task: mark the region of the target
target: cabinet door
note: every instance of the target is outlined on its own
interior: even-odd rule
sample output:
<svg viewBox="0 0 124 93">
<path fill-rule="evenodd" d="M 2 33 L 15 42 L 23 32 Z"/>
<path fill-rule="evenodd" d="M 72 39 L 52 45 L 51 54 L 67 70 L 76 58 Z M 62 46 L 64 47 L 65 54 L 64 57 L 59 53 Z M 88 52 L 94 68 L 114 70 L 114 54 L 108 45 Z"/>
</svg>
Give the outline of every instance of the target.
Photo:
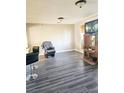
<svg viewBox="0 0 124 93">
<path fill-rule="evenodd" d="M 91 44 L 91 36 L 87 34 L 85 34 L 84 37 L 84 48 L 88 48 Z"/>
</svg>

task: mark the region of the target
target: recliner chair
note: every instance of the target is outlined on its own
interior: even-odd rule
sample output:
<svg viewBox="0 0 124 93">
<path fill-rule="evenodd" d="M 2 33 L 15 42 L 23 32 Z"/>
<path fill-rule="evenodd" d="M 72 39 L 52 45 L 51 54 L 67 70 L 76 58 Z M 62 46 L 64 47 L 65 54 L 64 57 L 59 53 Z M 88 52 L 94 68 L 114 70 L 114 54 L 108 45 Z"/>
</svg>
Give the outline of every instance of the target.
<svg viewBox="0 0 124 93">
<path fill-rule="evenodd" d="M 51 41 L 44 41 L 41 46 L 43 48 L 45 52 L 45 56 L 47 59 L 49 55 L 50 56 L 54 57 L 55 55 L 55 51 L 56 53 L 55 49 L 52 44 Z"/>
</svg>

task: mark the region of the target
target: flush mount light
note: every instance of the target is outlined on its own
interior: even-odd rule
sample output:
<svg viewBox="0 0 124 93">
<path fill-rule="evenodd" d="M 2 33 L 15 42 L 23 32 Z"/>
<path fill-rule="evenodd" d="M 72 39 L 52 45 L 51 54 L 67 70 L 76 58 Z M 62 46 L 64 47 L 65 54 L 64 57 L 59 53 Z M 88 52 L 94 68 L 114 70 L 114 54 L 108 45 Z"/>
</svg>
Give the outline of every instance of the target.
<svg viewBox="0 0 124 93">
<path fill-rule="evenodd" d="M 83 5 L 86 4 L 86 0 L 80 0 L 76 2 L 75 1 L 75 5 L 80 7 L 81 9 Z"/>
<path fill-rule="evenodd" d="M 64 18 L 63 17 L 59 17 L 57 23 L 61 23 L 62 22 Z"/>
</svg>

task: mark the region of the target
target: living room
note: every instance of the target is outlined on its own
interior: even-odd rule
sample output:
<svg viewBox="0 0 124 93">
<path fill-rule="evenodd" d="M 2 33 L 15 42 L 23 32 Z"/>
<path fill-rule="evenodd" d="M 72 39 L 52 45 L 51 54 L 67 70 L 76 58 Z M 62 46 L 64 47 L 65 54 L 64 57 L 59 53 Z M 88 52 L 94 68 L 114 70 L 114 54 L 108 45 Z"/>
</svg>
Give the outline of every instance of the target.
<svg viewBox="0 0 124 93">
<path fill-rule="evenodd" d="M 79 8 L 79 7 L 75 5 L 75 2 L 69 1 L 54 1 L 56 0 L 50 1 L 40 1 L 40 0 L 36 2 L 30 1 L 27 0 L 27 20 L 26 18 L 27 24 L 26 22 L 27 40 L 28 44 L 27 47 L 29 48 L 36 45 L 41 46 L 42 42 L 45 41 L 52 41 L 53 44 L 55 44 L 57 53 L 58 52 L 76 50 L 82 52 L 83 52 L 83 35 L 85 31 L 85 30 L 84 26 L 86 22 L 91 21 L 97 19 L 97 0 L 92 0 L 94 1 L 88 0 L 87 3 L 81 8 Z M 61 23 L 58 23 L 58 17 L 62 17 L 64 18 Z M 71 11 L 71 13 L 70 14 L 67 12 Z M 71 8 L 73 8 L 73 12 L 72 10 Z M 37 11 L 38 12 L 40 13 L 37 14 Z M 62 7 L 65 6 L 66 8 Z M 36 13 L 34 13 L 35 10 Z M 41 50 L 39 51 L 41 52 Z M 43 53 L 39 53 L 41 54 Z M 40 12 L 41 11 L 43 12 Z"/>
<path fill-rule="evenodd" d="M 64 93 L 124 93 L 123 85 L 124 77 L 123 73 L 124 69 L 124 60 L 123 56 L 124 46 L 123 40 L 124 36 L 123 29 L 123 23 L 124 15 L 122 11 L 124 6 L 123 1 L 119 0 L 116 3 L 112 0 L 99 0 L 98 8 L 99 12 L 94 11 L 97 6 L 91 4 L 96 0 L 85 0 L 82 5 L 82 0 L 29 0 L 4 0 L 0 2 L 1 16 L 0 18 L 1 22 L 1 32 L 0 36 L 1 44 L 1 65 L 0 69 L 1 77 L 0 76 L 1 93 Z M 99 24 L 99 36 L 97 37 L 97 33 L 94 33 L 98 30 L 93 30 L 89 33 L 89 29 L 91 30 L 93 24 L 95 24 L 98 22 Z M 52 42 L 48 44 L 53 47 L 48 50 L 45 50 L 42 45 L 45 40 Z M 27 59 L 26 55 L 30 54 L 30 53 L 35 55 L 35 59 L 31 57 L 34 61 L 27 65 Z M 45 56 L 50 49 L 54 50 L 54 55 Z M 99 51 L 94 51 L 98 49 L 98 48 L 93 46 L 95 45 L 97 46 L 99 44 Z M 89 44 L 94 45 L 89 47 Z M 96 64 L 92 63 L 93 60 Z"/>
<path fill-rule="evenodd" d="M 32 23 L 27 23 L 26 25 L 27 29 L 26 27 L 27 34 L 27 38 L 28 46 L 27 44 L 28 49 L 33 47 L 34 46 L 39 46 L 40 48 L 40 55 L 43 54 L 42 51 L 41 45 L 43 42 L 44 41 L 51 41 L 56 47 L 56 52 L 72 51 L 73 50 L 78 51 L 83 53 L 83 36 L 85 31 L 84 27 L 85 23 L 89 21 L 96 20 L 97 18 L 97 14 L 96 14 L 89 16 L 85 18 L 74 24 L 48 24 Z"/>
<path fill-rule="evenodd" d="M 26 26 L 27 44 L 26 51 L 27 49 L 26 60 L 26 64 L 27 66 L 26 71 L 27 85 L 26 83 L 27 89 L 27 93 L 40 93 L 41 91 L 44 93 L 49 93 L 47 92 L 54 93 L 61 93 L 65 92 L 72 93 L 72 92 L 76 93 L 80 92 L 85 93 L 87 92 L 96 93 L 98 92 L 97 70 L 98 56 L 95 56 L 94 53 L 95 49 L 92 49 L 92 46 L 96 46 L 96 42 L 98 41 L 98 38 L 94 40 L 90 40 L 94 37 L 98 36 L 98 25 L 98 17 L 97 0 L 78 0 L 80 1 L 64 0 L 60 1 L 56 0 L 46 1 L 48 0 L 42 0 L 35 1 L 31 0 L 27 0 L 27 9 Z M 85 40 L 85 35 L 89 35 L 87 36 L 90 38 Z M 50 42 L 50 44 L 46 44 L 45 46 L 45 42 Z M 36 50 L 38 52 L 35 57 L 35 55 Z M 69 88 L 70 86 L 74 86 L 73 88 Z M 90 72 L 86 72 L 90 70 L 93 70 Z M 87 74 L 86 79 L 84 76 Z M 80 68 L 80 71 L 76 70 Z M 35 82 L 40 82 L 35 84 L 34 85 Z M 63 85 L 67 86 L 63 88 Z M 86 73 L 86 74 L 82 74 L 82 73 Z M 34 58 L 35 60 L 31 59 Z M 51 82 L 51 84 L 48 83 Z M 62 83 L 65 82 L 65 84 Z M 88 44 L 86 43 L 89 42 Z M 94 43 L 93 45 L 91 44 Z M 90 51 L 92 50 L 93 52 Z M 51 52 L 48 51 L 53 51 Z M 54 73 L 52 74 L 49 73 Z M 72 74 L 71 76 L 69 75 Z M 82 83 L 85 82 L 84 84 Z M 78 77 L 78 81 L 77 80 Z"/>
</svg>

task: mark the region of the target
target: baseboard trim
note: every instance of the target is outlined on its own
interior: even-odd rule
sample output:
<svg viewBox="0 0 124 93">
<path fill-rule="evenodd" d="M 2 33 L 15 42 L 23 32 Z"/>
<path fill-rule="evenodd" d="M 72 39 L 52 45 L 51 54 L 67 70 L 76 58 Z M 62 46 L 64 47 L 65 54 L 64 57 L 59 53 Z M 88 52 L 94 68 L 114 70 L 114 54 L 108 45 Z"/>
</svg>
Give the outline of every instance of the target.
<svg viewBox="0 0 124 93">
<path fill-rule="evenodd" d="M 73 50 L 79 52 L 83 54 L 83 52 L 79 50 L 75 49 Z"/>
<path fill-rule="evenodd" d="M 60 53 L 72 51 L 75 51 L 75 49 L 67 49 L 69 50 L 64 50 L 56 51 L 56 53 Z M 42 56 L 45 55 L 41 53 L 38 55 Z"/>
<path fill-rule="evenodd" d="M 64 50 L 56 51 L 56 53 L 60 53 L 65 52 L 74 51 L 76 49 L 71 49 L 67 50 Z"/>
</svg>

